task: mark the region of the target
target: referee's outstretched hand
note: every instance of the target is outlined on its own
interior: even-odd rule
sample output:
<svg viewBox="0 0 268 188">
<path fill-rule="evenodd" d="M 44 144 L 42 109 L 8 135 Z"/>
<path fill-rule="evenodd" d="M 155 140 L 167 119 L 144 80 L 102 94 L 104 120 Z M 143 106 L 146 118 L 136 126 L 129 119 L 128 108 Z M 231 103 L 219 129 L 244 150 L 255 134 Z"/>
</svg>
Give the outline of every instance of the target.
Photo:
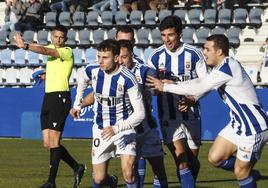
<svg viewBox="0 0 268 188">
<path fill-rule="evenodd" d="M 17 46 L 17 47 L 22 48 L 24 48 L 25 44 L 24 45 L 24 41 L 19 32 L 15 32 L 14 36 L 14 40 Z"/>
</svg>

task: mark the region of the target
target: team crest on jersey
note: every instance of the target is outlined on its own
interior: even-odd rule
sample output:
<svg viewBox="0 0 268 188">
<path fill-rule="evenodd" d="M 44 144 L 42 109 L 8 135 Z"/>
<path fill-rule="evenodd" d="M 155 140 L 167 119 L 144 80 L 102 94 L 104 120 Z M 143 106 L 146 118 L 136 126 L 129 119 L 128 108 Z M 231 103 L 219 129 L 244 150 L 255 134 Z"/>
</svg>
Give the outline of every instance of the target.
<svg viewBox="0 0 268 188">
<path fill-rule="evenodd" d="M 96 80 L 96 76 L 93 76 L 92 80 Z"/>
<path fill-rule="evenodd" d="M 186 61 L 185 64 L 185 68 L 187 69 L 191 69 L 191 65 L 190 61 Z"/>
<path fill-rule="evenodd" d="M 123 86 L 119 84 L 118 87 L 118 91 L 122 92 L 123 90 Z"/>
<path fill-rule="evenodd" d="M 141 81 L 141 77 L 140 76 L 136 76 L 136 80 L 140 83 Z"/>
</svg>

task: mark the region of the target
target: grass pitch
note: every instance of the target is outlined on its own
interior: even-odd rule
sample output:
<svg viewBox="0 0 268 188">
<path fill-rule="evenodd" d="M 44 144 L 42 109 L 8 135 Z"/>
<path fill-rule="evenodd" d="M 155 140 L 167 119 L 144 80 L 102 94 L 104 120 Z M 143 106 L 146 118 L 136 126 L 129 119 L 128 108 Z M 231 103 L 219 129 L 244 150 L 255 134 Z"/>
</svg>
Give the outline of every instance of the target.
<svg viewBox="0 0 268 188">
<path fill-rule="evenodd" d="M 38 188 L 41 184 L 47 180 L 49 167 L 49 152 L 42 148 L 42 143 L 39 141 L 16 139 L 0 139 L 0 188 Z M 197 187 L 204 188 L 228 188 L 239 187 L 237 182 L 233 174 L 213 167 L 208 163 L 207 159 L 208 151 L 212 143 L 203 143 L 200 152 L 201 167 L 197 183 Z M 75 158 L 81 163 L 85 163 L 87 166 L 87 170 L 82 181 L 80 188 L 89 188 L 92 184 L 91 161 L 91 140 L 63 140 L 63 144 Z M 61 161 L 56 181 L 58 188 L 71 188 L 73 183 L 73 171 L 62 161 Z M 268 148 L 266 145 L 263 150 L 261 161 L 258 162 L 255 168 L 259 170 L 263 176 L 262 180 L 257 182 L 259 188 L 268 188 Z M 173 160 L 167 149 L 165 148 L 166 153 L 165 160 L 166 169 L 170 188 L 180 187 L 177 179 Z M 109 173 L 117 175 L 119 178 L 119 187 L 125 187 L 120 168 L 120 164 L 118 159 L 113 159 L 110 163 Z M 145 187 L 152 187 L 153 178 L 150 166 L 147 164 L 147 169 L 145 183 Z"/>
</svg>

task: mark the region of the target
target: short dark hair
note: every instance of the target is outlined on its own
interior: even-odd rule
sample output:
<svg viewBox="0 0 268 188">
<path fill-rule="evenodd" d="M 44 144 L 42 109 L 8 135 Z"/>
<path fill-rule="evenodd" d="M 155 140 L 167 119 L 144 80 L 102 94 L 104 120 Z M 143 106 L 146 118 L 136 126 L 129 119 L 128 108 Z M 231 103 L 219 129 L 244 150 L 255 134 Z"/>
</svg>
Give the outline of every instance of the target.
<svg viewBox="0 0 268 188">
<path fill-rule="evenodd" d="M 127 40 L 119 40 L 118 43 L 119 41 L 120 48 L 127 48 L 129 52 L 133 53 L 133 43 L 131 41 Z"/>
<path fill-rule="evenodd" d="M 113 39 L 108 39 L 103 41 L 98 45 L 97 50 L 100 51 L 110 51 L 114 54 L 112 55 L 119 55 L 120 53 L 120 47 L 119 42 Z"/>
<path fill-rule="evenodd" d="M 53 29 L 54 32 L 55 30 L 63 32 L 65 37 L 67 36 L 68 29 L 64 26 L 62 25 L 56 25 Z"/>
<path fill-rule="evenodd" d="M 181 20 L 178 16 L 170 15 L 172 16 L 168 16 L 164 18 L 161 22 L 159 26 L 159 30 L 162 32 L 163 30 L 171 28 L 175 28 L 177 34 L 179 35 L 183 32 L 182 31 L 183 26 Z"/>
<path fill-rule="evenodd" d="M 225 56 L 229 56 L 229 41 L 227 37 L 225 35 L 221 34 L 217 34 L 209 36 L 206 40 L 209 41 L 213 41 L 214 43 L 214 48 L 217 49 L 221 49 L 223 53 Z"/>
<path fill-rule="evenodd" d="M 133 37 L 134 40 L 134 30 L 129 26 L 125 25 L 123 26 L 119 26 L 117 29 L 116 34 L 116 38 L 119 32 L 127 33 L 131 33 Z"/>
</svg>

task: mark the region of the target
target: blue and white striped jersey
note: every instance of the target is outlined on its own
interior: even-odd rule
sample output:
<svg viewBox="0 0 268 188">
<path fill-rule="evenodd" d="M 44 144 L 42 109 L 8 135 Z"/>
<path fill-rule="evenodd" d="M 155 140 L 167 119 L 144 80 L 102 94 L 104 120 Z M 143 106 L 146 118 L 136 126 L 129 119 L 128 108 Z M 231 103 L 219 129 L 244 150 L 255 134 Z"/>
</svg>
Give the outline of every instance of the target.
<svg viewBox="0 0 268 188">
<path fill-rule="evenodd" d="M 137 62 L 133 61 L 135 62 L 135 66 L 131 69 L 131 72 L 133 72 L 139 84 L 141 92 L 142 92 L 144 105 L 145 107 L 145 111 L 146 115 L 144 121 L 141 123 L 143 124 L 145 128 L 155 128 L 157 127 L 156 120 L 155 121 L 152 115 L 152 107 L 151 103 L 152 99 L 152 91 L 145 85 L 146 79 L 146 78 L 148 75 L 152 76 L 156 76 L 156 70 L 149 67 L 142 62 L 142 63 L 135 61 Z"/>
<path fill-rule="evenodd" d="M 119 66 L 119 68 L 116 72 L 109 74 L 102 70 L 98 67 L 94 66 L 87 66 L 84 73 L 80 79 L 78 85 L 77 92 L 76 101 L 74 106 L 77 106 L 77 100 L 81 99 L 82 97 L 81 91 L 86 88 L 90 81 L 94 94 L 95 100 L 93 109 L 94 111 L 94 123 L 98 125 L 99 129 L 109 126 L 113 126 L 123 121 L 128 120 L 128 122 L 134 124 L 130 126 L 136 127 L 144 118 L 143 116 L 140 121 L 131 116 L 134 111 L 138 114 L 140 110 L 144 112 L 142 101 L 142 96 L 140 92 L 139 87 L 134 75 L 129 70 L 122 66 Z"/>
<path fill-rule="evenodd" d="M 204 56 L 201 50 L 191 45 L 185 43 L 174 52 L 170 51 L 163 45 L 156 49 L 151 55 L 149 59 L 148 66 L 152 67 L 158 71 L 158 73 L 161 73 L 161 79 L 165 78 L 170 79 L 177 81 L 185 81 L 193 79 L 199 77 L 204 77 L 207 72 L 207 68 Z M 187 113 L 181 113 L 177 110 L 178 102 L 180 96 L 169 93 L 161 93 L 158 98 L 158 106 L 159 118 L 169 120 L 182 119 L 186 120 L 190 118 L 196 118 L 200 115 L 197 106 L 191 110 Z"/>
<path fill-rule="evenodd" d="M 213 89 L 217 89 L 223 101 L 227 104 L 230 109 L 230 113 L 232 126 L 236 134 L 246 136 L 253 135 L 261 132 L 267 129 L 268 118 L 265 113 L 261 106 L 257 97 L 255 89 L 249 77 L 239 62 L 233 58 L 227 57 L 220 65 L 212 69 L 211 73 L 205 77 L 200 79 L 196 79 L 185 83 L 180 83 L 175 89 L 173 84 L 164 84 L 164 91 L 185 95 L 199 95 L 207 92 Z"/>
</svg>

